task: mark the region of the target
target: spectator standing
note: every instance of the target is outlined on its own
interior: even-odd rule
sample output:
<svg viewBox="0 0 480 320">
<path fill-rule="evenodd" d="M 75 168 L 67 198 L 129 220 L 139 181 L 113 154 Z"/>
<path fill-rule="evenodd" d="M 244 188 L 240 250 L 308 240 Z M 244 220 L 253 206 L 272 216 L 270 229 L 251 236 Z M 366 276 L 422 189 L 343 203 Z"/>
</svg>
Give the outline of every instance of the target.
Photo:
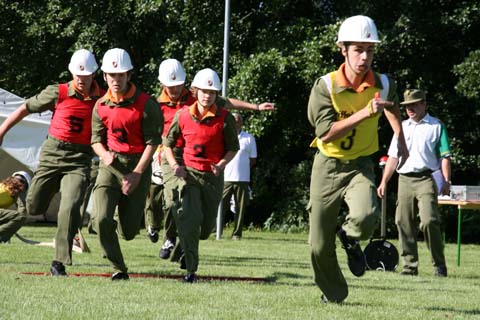
<svg viewBox="0 0 480 320">
<path fill-rule="evenodd" d="M 395 220 L 399 235 L 400 250 L 403 261 L 403 268 L 402 275 L 418 275 L 418 266 L 419 262 L 417 240 L 417 212 L 420 218 L 420 229 L 424 234 L 426 243 L 431 255 L 434 268 L 434 275 L 442 277 L 447 277 L 447 270 L 443 247 L 437 198 L 439 194 L 446 195 L 450 194 L 451 176 L 451 154 L 446 127 L 440 120 L 428 114 L 425 91 L 415 89 L 409 89 L 404 92 L 404 101 L 400 104 L 405 106 L 408 119 L 403 121 L 402 124 L 410 156 L 401 168 L 396 169 L 398 164 L 397 139 L 393 138 L 388 152 L 389 156 L 380 185 L 377 190 L 379 197 L 385 196 L 386 185 L 396 170 L 399 174 L 397 207 L 395 216 Z M 439 169 L 444 180 L 442 190 L 438 190 L 432 174 Z"/>
<path fill-rule="evenodd" d="M 233 113 L 236 125 L 240 149 L 232 160 L 226 165 L 224 175 L 224 185 L 222 203 L 222 214 L 225 219 L 226 213 L 230 205 L 230 201 L 233 195 L 234 203 L 234 225 L 232 235 L 232 239 L 236 240 L 240 240 L 242 236 L 243 223 L 245 212 L 250 200 L 250 172 L 256 161 L 257 155 L 257 151 L 255 138 L 248 133 L 242 130 L 243 124 L 243 117 L 238 113 Z"/>
</svg>

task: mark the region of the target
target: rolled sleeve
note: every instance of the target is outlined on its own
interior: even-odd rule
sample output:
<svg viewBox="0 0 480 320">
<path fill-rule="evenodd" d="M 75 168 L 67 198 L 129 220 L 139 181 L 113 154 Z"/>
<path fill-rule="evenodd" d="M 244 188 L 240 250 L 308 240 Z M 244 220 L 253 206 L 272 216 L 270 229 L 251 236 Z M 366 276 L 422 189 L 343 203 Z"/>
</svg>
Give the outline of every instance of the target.
<svg viewBox="0 0 480 320">
<path fill-rule="evenodd" d="M 397 93 L 397 85 L 395 81 L 389 76 L 386 77 L 388 77 L 389 85 L 389 89 L 388 96 L 387 100 L 393 102 L 393 106 L 391 107 L 388 108 L 399 107 L 399 97 Z"/>
<path fill-rule="evenodd" d="M 49 85 L 37 95 L 27 99 L 26 104 L 27 109 L 29 113 L 38 113 L 43 112 L 49 110 L 53 111 L 58 99 L 59 91 L 59 84 Z"/>
<path fill-rule="evenodd" d="M 225 151 L 238 151 L 240 148 L 238 139 L 238 135 L 236 131 L 236 128 L 235 119 L 231 113 L 228 113 L 225 118 L 224 135 Z"/>
<path fill-rule="evenodd" d="M 329 131 L 333 124 L 336 120 L 336 113 L 333 107 L 331 97 L 325 82 L 321 78 L 316 81 L 311 91 L 309 100 L 308 105 L 308 119 L 310 123 L 315 129 L 316 137 L 321 137 Z"/>
<path fill-rule="evenodd" d="M 178 120 L 181 110 L 179 110 L 175 115 L 168 132 L 164 142 L 164 146 L 171 148 L 175 148 L 176 142 L 181 133 L 179 126 Z"/>
<path fill-rule="evenodd" d="M 105 126 L 103 122 L 100 118 L 98 114 L 98 108 L 97 110 L 98 101 L 94 108 L 92 114 L 92 129 L 91 144 L 100 143 L 106 145 L 106 133 L 107 131 Z"/>
<path fill-rule="evenodd" d="M 143 120 L 142 129 L 143 131 L 144 141 L 146 145 L 158 145 L 162 143 L 161 135 L 163 131 L 164 120 L 163 115 L 157 102 L 152 98 L 147 100 L 145 104 Z"/>
</svg>

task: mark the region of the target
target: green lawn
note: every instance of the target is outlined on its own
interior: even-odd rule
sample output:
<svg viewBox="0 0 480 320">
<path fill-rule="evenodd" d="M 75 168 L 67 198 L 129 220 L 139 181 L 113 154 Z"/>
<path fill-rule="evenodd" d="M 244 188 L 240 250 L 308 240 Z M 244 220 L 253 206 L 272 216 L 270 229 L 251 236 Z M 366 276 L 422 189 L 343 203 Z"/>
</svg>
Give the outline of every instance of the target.
<svg viewBox="0 0 480 320">
<path fill-rule="evenodd" d="M 81 277 L 53 278 L 49 276 L 26 275 L 21 272 L 47 272 L 53 256 L 53 248 L 28 245 L 15 238 L 8 244 L 0 245 L 0 319 L 228 319 L 480 319 L 480 245 L 462 245 L 462 266 L 456 267 L 456 244 L 447 244 L 446 249 L 449 277 L 444 279 L 434 277 L 425 243 L 420 243 L 420 275 L 416 277 L 401 276 L 397 273 L 370 271 L 362 278 L 355 278 L 348 270 L 345 253 L 338 244 L 337 253 L 350 288 L 350 295 L 343 305 L 320 304 L 321 291 L 313 284 L 306 234 L 288 234 L 253 231 L 245 231 L 242 241 L 233 241 L 226 237 L 220 241 L 214 240 L 214 234 L 208 241 L 201 241 L 199 275 L 268 278 L 271 282 L 217 281 L 200 281 L 195 284 L 185 284 L 178 280 L 161 278 L 132 278 L 128 281 L 114 282 L 104 277 Z M 130 273 L 152 273 L 158 275 L 180 275 L 184 272 L 175 264 L 157 258 L 161 243 L 151 244 L 143 230 L 135 240 L 121 243 Z M 74 253 L 73 265 L 66 268 L 68 273 L 111 273 L 112 269 L 101 253 L 96 235 L 84 234 L 92 253 Z M 19 231 L 22 236 L 40 241 L 51 241 L 55 233 L 55 227 L 48 225 L 26 226 Z"/>
</svg>

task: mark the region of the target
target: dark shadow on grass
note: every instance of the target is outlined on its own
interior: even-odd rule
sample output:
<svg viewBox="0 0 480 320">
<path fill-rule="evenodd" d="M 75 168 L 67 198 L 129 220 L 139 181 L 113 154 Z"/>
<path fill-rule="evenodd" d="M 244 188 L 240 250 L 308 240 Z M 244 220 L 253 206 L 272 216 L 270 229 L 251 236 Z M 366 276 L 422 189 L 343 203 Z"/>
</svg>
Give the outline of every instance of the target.
<svg viewBox="0 0 480 320">
<path fill-rule="evenodd" d="M 254 236 L 245 236 L 247 237 L 242 237 L 242 242 L 248 242 L 249 240 L 253 240 L 272 241 L 272 242 L 279 241 L 286 241 L 290 243 L 296 243 L 308 245 L 308 239 L 301 239 L 281 238 L 273 238 Z M 225 238 L 221 238 L 224 240 L 229 241 L 230 239 L 223 236 Z"/>
<path fill-rule="evenodd" d="M 289 267 L 293 267 L 303 269 L 309 269 L 311 265 L 307 262 L 303 263 L 301 262 L 291 262 L 293 260 L 276 258 L 254 257 L 223 256 L 219 257 L 210 255 L 202 255 L 201 258 L 202 263 L 210 264 L 215 265 L 234 266 L 255 267 L 261 267 L 266 265 L 270 266 Z"/>
<path fill-rule="evenodd" d="M 465 310 L 461 309 L 448 308 L 438 307 L 426 307 L 424 308 L 419 308 L 421 309 L 431 311 L 450 312 L 452 313 L 470 315 L 480 315 L 480 309 Z"/>
<path fill-rule="evenodd" d="M 467 279 L 476 280 L 480 279 L 480 274 L 469 274 L 458 276 L 460 275 L 454 275 L 450 274 L 449 273 L 448 278 L 461 279 Z"/>
<path fill-rule="evenodd" d="M 53 221 L 48 221 L 41 220 L 37 221 L 32 221 L 28 222 L 23 226 L 34 227 L 42 227 L 42 228 L 46 226 L 50 226 L 54 227 L 58 224 L 57 223 Z"/>
<path fill-rule="evenodd" d="M 273 277 L 279 280 L 282 279 L 309 279 L 313 278 L 311 276 L 307 276 L 295 273 L 283 272 L 276 272 L 272 274 L 272 278 Z"/>
</svg>

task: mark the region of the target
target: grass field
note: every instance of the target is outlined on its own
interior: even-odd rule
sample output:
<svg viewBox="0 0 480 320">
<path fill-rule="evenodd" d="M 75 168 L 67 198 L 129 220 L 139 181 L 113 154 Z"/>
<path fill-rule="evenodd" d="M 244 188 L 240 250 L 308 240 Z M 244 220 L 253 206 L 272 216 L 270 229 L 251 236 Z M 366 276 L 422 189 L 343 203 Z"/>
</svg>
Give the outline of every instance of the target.
<svg viewBox="0 0 480 320">
<path fill-rule="evenodd" d="M 347 269 L 345 252 L 337 245 L 337 254 L 350 287 L 350 295 L 342 305 L 320 303 L 321 292 L 313 282 L 306 234 L 289 234 L 254 231 L 245 231 L 242 241 L 233 241 L 225 237 L 219 241 L 214 240 L 214 234 L 209 240 L 201 241 L 199 275 L 266 278 L 270 282 L 218 281 L 203 280 L 195 284 L 186 284 L 174 279 L 156 278 L 132 278 L 128 281 L 114 282 L 105 277 L 70 277 L 54 278 L 49 276 L 27 275 L 21 272 L 48 272 L 54 249 L 28 245 L 15 238 L 8 244 L 0 244 L 0 319 L 261 319 L 480 319 L 480 245 L 462 245 L 462 266 L 456 267 L 456 244 L 447 244 L 445 250 L 449 271 L 449 278 L 435 278 L 424 242 L 420 242 L 420 276 L 406 277 L 392 272 L 370 271 L 362 278 L 355 278 Z M 161 243 L 151 244 L 144 230 L 134 241 L 120 241 L 130 273 L 150 273 L 160 276 L 183 275 L 177 264 L 157 258 Z M 111 273 L 112 269 L 101 253 L 96 235 L 84 234 L 92 253 L 74 253 L 73 265 L 67 267 L 67 273 Z M 55 226 L 41 225 L 23 227 L 19 233 L 26 238 L 41 241 L 51 241 L 55 233 Z M 230 234 L 231 230 L 226 229 L 225 234 Z"/>
</svg>

